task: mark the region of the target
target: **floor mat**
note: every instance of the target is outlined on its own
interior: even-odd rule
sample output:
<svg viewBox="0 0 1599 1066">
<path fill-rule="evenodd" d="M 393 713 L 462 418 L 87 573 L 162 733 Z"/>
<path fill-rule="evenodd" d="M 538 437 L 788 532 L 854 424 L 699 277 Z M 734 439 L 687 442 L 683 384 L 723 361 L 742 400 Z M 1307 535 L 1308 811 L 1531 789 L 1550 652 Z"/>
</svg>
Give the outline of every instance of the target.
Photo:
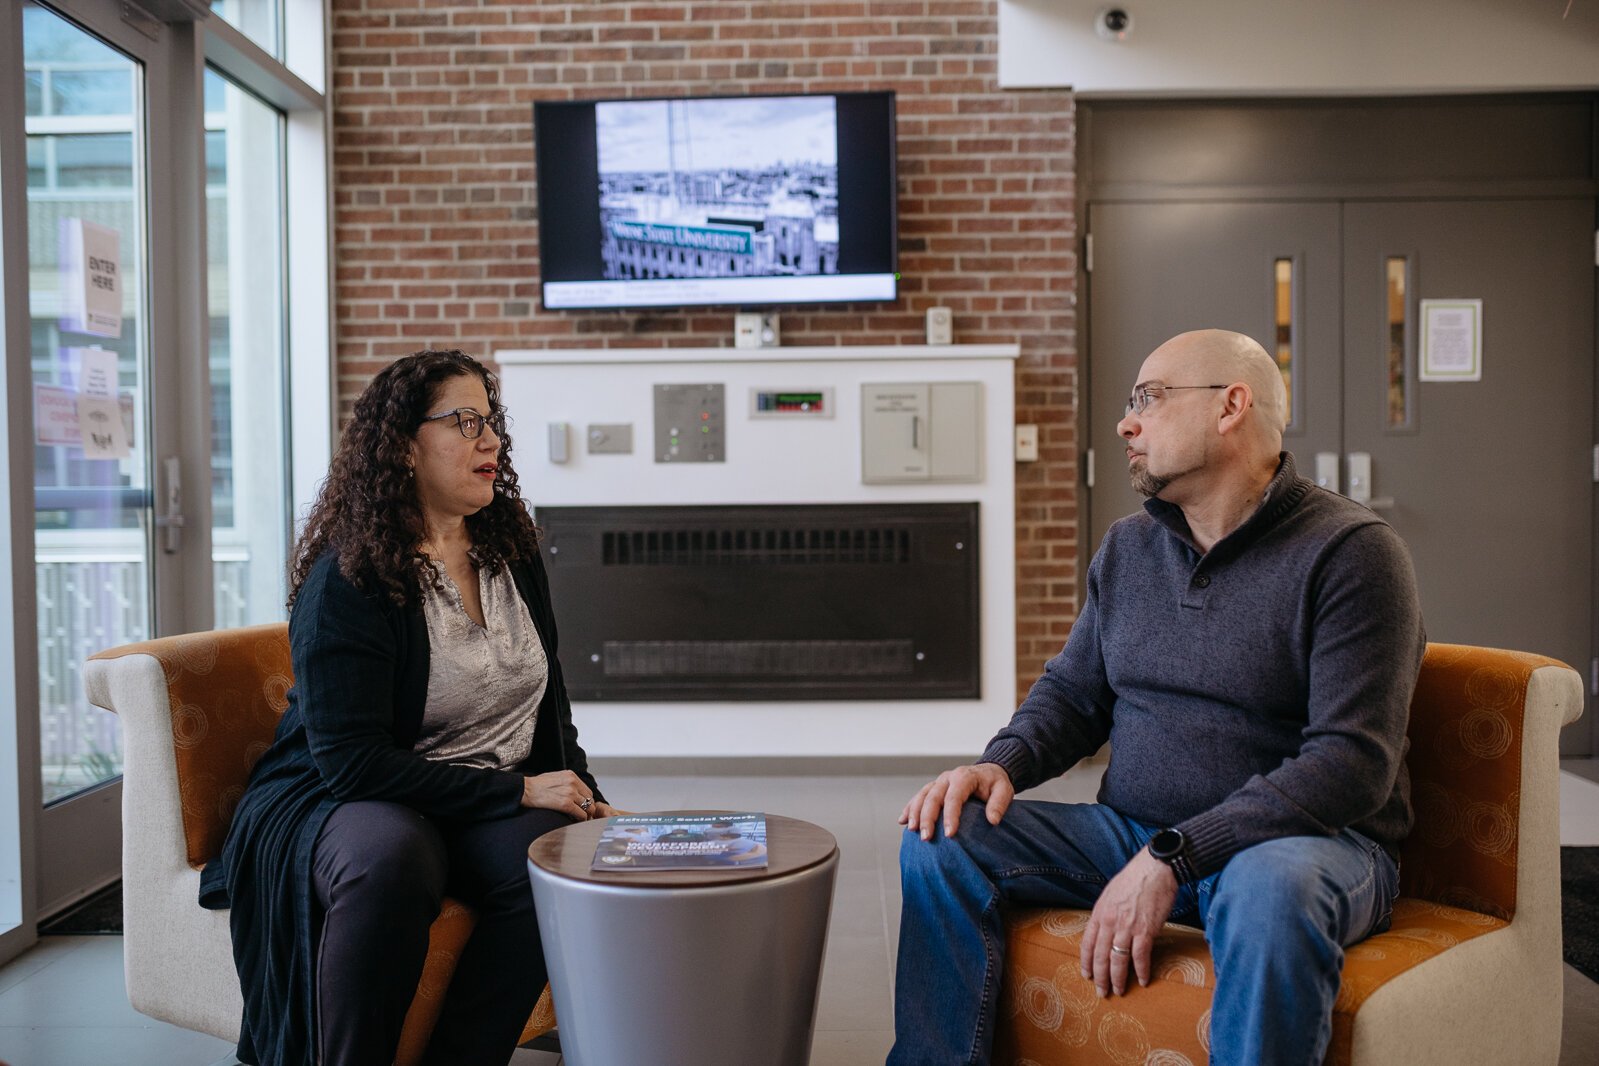
<svg viewBox="0 0 1599 1066">
<path fill-rule="evenodd" d="M 40 925 L 37 932 L 42 935 L 121 935 L 123 931 L 122 884 L 118 881 L 84 900 L 69 910 Z"/>
<path fill-rule="evenodd" d="M 1563 948 L 1565 961 L 1591 979 L 1599 982 L 1599 847 L 1561 847 L 1561 860 Z"/>
</svg>

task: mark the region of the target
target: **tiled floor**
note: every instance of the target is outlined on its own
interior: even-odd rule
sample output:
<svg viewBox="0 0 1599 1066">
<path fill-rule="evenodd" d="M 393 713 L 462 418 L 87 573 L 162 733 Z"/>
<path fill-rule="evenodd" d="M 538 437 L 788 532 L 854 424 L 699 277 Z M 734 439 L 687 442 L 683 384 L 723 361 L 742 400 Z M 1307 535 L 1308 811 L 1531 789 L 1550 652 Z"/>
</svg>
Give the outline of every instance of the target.
<svg viewBox="0 0 1599 1066">
<path fill-rule="evenodd" d="M 881 1063 L 891 1043 L 891 958 L 898 930 L 897 812 L 922 779 L 914 777 L 606 777 L 606 794 L 618 805 L 635 810 L 687 808 L 760 809 L 807 819 L 829 828 L 840 841 L 841 861 L 820 1000 L 812 1061 L 815 1066 L 862 1066 Z M 125 1066 L 210 1066 L 234 1062 L 225 1042 L 149 1020 L 131 1010 L 123 992 L 120 937 L 49 937 L 0 971 L 0 1059 L 14 1066 L 97 1066 L 114 1061 Z M 1591 1063 L 1592 1049 L 1599 1046 L 1599 985 L 1567 967 L 1563 1066 Z M 1599 783 L 1568 773 L 1562 775 L 1562 842 L 1599 846 Z M 1032 794 L 1043 798 L 1084 801 L 1093 797 L 1100 768 L 1090 767 L 1071 773 Z M 519 1050 L 512 1061 L 518 1066 L 558 1066 L 558 1055 Z"/>
</svg>

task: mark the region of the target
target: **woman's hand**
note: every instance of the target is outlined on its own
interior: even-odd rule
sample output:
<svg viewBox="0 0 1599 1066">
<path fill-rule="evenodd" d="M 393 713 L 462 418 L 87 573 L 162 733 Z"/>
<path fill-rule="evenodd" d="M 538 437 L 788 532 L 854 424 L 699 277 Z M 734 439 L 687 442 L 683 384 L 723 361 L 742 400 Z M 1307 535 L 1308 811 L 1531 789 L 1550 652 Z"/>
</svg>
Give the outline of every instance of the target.
<svg viewBox="0 0 1599 1066">
<path fill-rule="evenodd" d="M 596 801 L 589 811 L 589 818 L 594 819 L 617 816 L 622 813 L 607 803 L 600 801 Z"/>
<path fill-rule="evenodd" d="M 565 770 L 524 777 L 521 807 L 557 810 L 579 821 L 599 816 L 597 810 L 607 806 L 596 802 L 586 784 L 572 771 Z"/>
</svg>

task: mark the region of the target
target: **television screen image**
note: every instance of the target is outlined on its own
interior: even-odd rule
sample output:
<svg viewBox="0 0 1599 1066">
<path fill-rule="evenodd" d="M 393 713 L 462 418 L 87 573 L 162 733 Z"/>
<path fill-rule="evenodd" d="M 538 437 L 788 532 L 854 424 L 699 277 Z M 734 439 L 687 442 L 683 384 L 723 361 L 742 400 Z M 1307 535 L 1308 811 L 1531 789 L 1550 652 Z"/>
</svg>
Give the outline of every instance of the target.
<svg viewBox="0 0 1599 1066">
<path fill-rule="evenodd" d="M 800 96 L 759 98 L 602 103 L 595 108 L 599 170 L 599 199 L 605 279 L 662 278 L 719 278 L 763 275 L 838 274 L 837 119 L 833 97 Z"/>
<path fill-rule="evenodd" d="M 549 309 L 892 300 L 895 296 L 893 97 L 882 93 L 600 101 L 535 104 L 544 305 Z"/>
</svg>

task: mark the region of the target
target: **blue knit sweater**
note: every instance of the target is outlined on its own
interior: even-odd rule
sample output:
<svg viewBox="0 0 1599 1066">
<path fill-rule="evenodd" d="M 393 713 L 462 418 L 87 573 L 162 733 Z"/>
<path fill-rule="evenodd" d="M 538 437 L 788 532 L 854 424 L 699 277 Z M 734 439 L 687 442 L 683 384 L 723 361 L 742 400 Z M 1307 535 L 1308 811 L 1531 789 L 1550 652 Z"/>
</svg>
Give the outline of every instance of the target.
<svg viewBox="0 0 1599 1066">
<path fill-rule="evenodd" d="M 1019 792 L 1061 773 L 1109 740 L 1112 755 L 1099 792 L 1099 801 L 1142 823 L 1181 829 L 1197 877 L 1214 873 L 1241 849 L 1280 836 L 1332 834 L 1350 826 L 1395 852 L 1412 825 L 1405 760 L 1409 706 L 1426 642 L 1408 549 L 1393 529 L 1367 509 L 1296 475 L 1292 457 L 1286 453 L 1258 511 L 1204 554 L 1196 548 L 1180 508 L 1158 500 L 1112 526 L 1089 568 L 1085 605 L 1062 652 L 1051 660 L 1008 725 L 990 742 L 981 759 L 1004 767 Z"/>
</svg>

